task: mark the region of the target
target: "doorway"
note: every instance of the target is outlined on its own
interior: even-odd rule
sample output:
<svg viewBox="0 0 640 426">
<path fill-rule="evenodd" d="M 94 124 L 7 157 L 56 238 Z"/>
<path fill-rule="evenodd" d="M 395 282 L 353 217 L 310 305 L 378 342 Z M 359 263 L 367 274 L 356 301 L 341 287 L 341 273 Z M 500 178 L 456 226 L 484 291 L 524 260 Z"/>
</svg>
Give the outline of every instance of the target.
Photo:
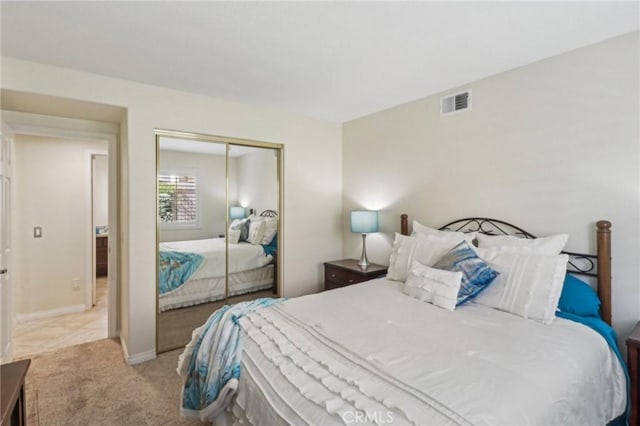
<svg viewBox="0 0 640 426">
<path fill-rule="evenodd" d="M 20 358 L 65 347 L 109 337 L 111 313 L 108 294 L 111 290 L 108 275 L 97 270 L 103 266 L 96 265 L 96 255 L 108 254 L 109 207 L 111 180 L 108 173 L 109 141 L 102 139 L 16 132 L 14 139 L 14 170 L 17 189 L 13 209 L 15 221 L 15 256 L 13 280 L 15 284 L 12 310 L 14 321 L 12 345 L 13 358 Z M 106 270 L 115 259 L 105 261 Z M 96 246 L 105 242 L 103 247 Z"/>
<path fill-rule="evenodd" d="M 97 154 L 107 154 L 109 178 L 109 222 L 107 294 L 108 338 L 118 338 L 125 313 L 121 308 L 122 285 L 126 285 L 126 277 L 121 267 L 121 255 L 128 247 L 125 241 L 126 227 L 121 234 L 121 221 L 128 222 L 128 211 L 120 209 L 121 203 L 126 203 L 126 198 L 121 198 L 122 191 L 126 191 L 127 177 L 122 173 L 121 165 L 126 159 L 127 127 L 126 120 L 127 112 L 125 108 L 44 95 L 4 89 L 0 89 L 2 96 L 2 135 L 5 140 L 9 134 L 59 138 L 76 141 L 81 140 L 106 141 L 106 148 Z M 0 277 L 3 292 L 0 309 L 0 327 L 4 327 L 10 331 L 1 330 L 3 347 L 0 354 L 3 362 L 11 361 L 13 349 L 11 332 L 24 317 L 24 300 L 17 297 L 16 290 L 23 282 L 17 267 L 21 249 L 16 242 L 18 234 L 27 232 L 31 243 L 37 240 L 33 237 L 33 228 L 41 227 L 42 237 L 38 242 L 50 241 L 55 234 L 64 233 L 65 229 L 32 223 L 30 228 L 17 230 L 18 220 L 15 197 L 21 183 L 16 181 L 15 168 L 8 203 L 9 215 L 14 220 L 6 227 L 8 236 L 0 241 L 0 248 L 8 239 L 12 245 L 8 262 L 3 266 L 9 271 L 5 277 Z M 79 310 L 93 306 L 91 277 L 94 266 L 92 259 L 85 263 L 85 271 L 75 272 L 66 282 L 58 283 L 56 294 L 46 299 L 50 302 L 56 302 L 55 297 L 72 287 L 80 287 L 81 300 L 73 302 Z M 91 254 L 95 243 L 95 230 L 88 220 L 83 230 L 84 235 L 82 255 Z M 87 152 L 83 152 L 82 166 L 86 171 L 87 179 L 80 181 L 90 192 L 91 184 L 91 163 Z M 65 198 L 61 197 L 49 206 L 44 206 L 42 210 L 50 216 L 59 213 L 57 209 L 65 204 Z M 32 269 L 40 272 L 53 269 L 51 263 L 31 263 Z M 88 219 L 92 207 L 91 200 L 87 200 L 79 209 Z M 54 311 L 61 307 L 49 305 L 39 309 Z M 61 169 L 66 166 L 64 161 L 51 162 Z M 52 181 L 47 175 L 39 178 L 44 182 Z M 53 252 L 64 250 L 66 247 L 56 247 Z M 15 158 L 15 149 L 9 149 Z M 89 285 L 89 294 L 84 288 Z M 27 307 L 33 309 L 38 307 L 33 305 Z"/>
<path fill-rule="evenodd" d="M 12 342 L 13 320 L 12 304 L 13 296 L 13 284 L 11 278 L 11 250 L 12 246 L 11 235 L 12 223 L 11 219 L 12 209 L 13 167 L 12 163 L 13 149 L 13 133 L 3 120 L 1 124 L 0 147 L 0 323 L 0 363 L 5 363 L 12 360 L 13 354 L 13 346 Z"/>
</svg>

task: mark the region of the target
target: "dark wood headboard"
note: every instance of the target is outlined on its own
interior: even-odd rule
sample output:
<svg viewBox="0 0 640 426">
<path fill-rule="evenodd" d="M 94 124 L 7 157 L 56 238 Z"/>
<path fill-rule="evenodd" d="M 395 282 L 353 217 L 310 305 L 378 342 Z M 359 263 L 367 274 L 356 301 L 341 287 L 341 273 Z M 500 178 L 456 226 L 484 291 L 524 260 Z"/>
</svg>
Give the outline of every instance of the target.
<svg viewBox="0 0 640 426">
<path fill-rule="evenodd" d="M 574 274 L 593 277 L 597 279 L 597 290 L 601 303 L 601 311 L 602 319 L 611 326 L 612 318 L 611 275 L 611 223 L 606 220 L 601 220 L 596 223 L 597 251 L 596 255 L 562 251 L 570 257 L 567 267 L 567 272 Z M 462 232 L 478 232 L 488 235 L 510 235 L 525 238 L 536 238 L 534 235 L 515 225 L 497 219 L 473 217 L 455 220 L 437 229 Z M 401 233 L 408 236 L 408 214 L 401 214 Z"/>
</svg>

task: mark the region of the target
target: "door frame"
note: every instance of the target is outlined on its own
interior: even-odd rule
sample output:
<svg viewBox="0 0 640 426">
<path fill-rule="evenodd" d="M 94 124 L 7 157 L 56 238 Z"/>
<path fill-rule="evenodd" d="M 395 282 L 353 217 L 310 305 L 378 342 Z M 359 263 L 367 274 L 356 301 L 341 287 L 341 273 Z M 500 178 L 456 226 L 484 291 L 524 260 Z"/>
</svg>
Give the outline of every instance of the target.
<svg viewBox="0 0 640 426">
<path fill-rule="evenodd" d="M 6 237 L 9 241 L 9 253 L 2 253 L 4 260 L 3 265 L 6 270 L 0 277 L 0 292 L 4 293 L 0 298 L 0 336 L 0 363 L 6 363 L 13 360 L 13 329 L 15 325 L 15 291 L 11 275 L 14 267 L 12 244 L 14 240 L 13 220 L 14 198 L 15 191 L 13 187 L 14 182 L 13 169 L 15 162 L 13 158 L 14 150 L 14 131 L 5 121 L 1 119 L 0 144 L 0 151 L 1 161 L 5 162 L 5 155 L 8 159 L 6 170 L 2 170 L 3 179 L 0 179 L 0 203 L 9 202 L 4 207 L 4 215 L 0 215 L 0 219 L 4 222 L 2 226 Z M 8 173 L 11 182 L 10 193 L 6 193 L 5 179 Z M 0 251 L 5 249 L 0 246 Z"/>
<path fill-rule="evenodd" d="M 119 137 L 118 133 L 98 132 L 43 126 L 18 124 L 11 127 L 15 135 L 21 134 L 59 138 L 89 140 L 101 140 L 107 142 L 107 147 L 109 182 L 109 197 L 108 201 L 109 209 L 108 213 L 110 234 L 108 249 L 109 254 L 108 265 L 108 285 L 107 289 L 108 299 L 107 315 L 108 333 L 108 338 L 115 338 L 119 337 L 118 321 L 120 286 L 119 265 L 119 205 L 119 167 L 118 163 L 119 155 L 118 145 Z M 92 260 L 95 247 L 91 248 L 89 246 L 94 244 L 95 230 L 87 228 L 85 242 L 85 253 L 89 253 L 85 268 L 85 293 L 89 292 L 89 309 L 92 305 L 91 300 L 91 290 L 95 276 L 89 277 L 94 267 Z M 91 194 L 91 163 L 87 160 L 88 176 L 88 193 Z M 89 201 L 86 206 L 88 214 L 92 214 L 91 197 L 88 197 Z M 91 217 L 88 223 L 93 227 L 93 218 Z M 87 305 L 87 295 L 85 294 L 85 305 Z"/>
<path fill-rule="evenodd" d="M 109 156 L 108 151 L 90 150 L 86 150 L 85 154 L 88 160 L 89 184 L 87 189 L 90 196 L 88 200 L 88 209 L 90 226 L 87 230 L 86 247 L 86 252 L 91 254 L 90 261 L 85 270 L 85 308 L 88 310 L 93 307 L 95 298 L 96 278 L 96 238 L 94 218 L 94 158 L 97 156 L 106 156 L 108 162 Z M 110 200 L 107 201 L 108 206 Z M 107 171 L 109 177 L 109 170 Z"/>
</svg>

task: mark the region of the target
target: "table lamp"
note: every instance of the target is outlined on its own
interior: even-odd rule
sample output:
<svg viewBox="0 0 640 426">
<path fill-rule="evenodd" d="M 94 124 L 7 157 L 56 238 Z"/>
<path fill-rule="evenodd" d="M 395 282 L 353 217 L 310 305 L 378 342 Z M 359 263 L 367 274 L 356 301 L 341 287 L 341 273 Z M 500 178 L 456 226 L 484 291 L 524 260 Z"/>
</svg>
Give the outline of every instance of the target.
<svg viewBox="0 0 640 426">
<path fill-rule="evenodd" d="M 358 263 L 360 267 L 365 268 L 370 265 L 366 252 L 366 237 L 368 233 L 378 232 L 379 228 L 378 219 L 378 211 L 351 211 L 350 221 L 351 225 L 351 232 L 356 233 L 362 233 L 362 252 L 361 257 Z"/>
<path fill-rule="evenodd" d="M 233 219 L 241 219 L 245 218 L 245 208 L 243 207 L 230 207 L 230 218 Z"/>
</svg>

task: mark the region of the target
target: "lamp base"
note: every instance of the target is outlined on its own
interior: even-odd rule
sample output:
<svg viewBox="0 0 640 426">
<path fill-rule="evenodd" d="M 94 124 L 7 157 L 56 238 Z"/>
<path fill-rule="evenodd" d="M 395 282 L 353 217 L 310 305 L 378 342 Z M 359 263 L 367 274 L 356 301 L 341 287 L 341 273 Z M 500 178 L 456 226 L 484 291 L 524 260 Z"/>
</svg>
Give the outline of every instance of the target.
<svg viewBox="0 0 640 426">
<path fill-rule="evenodd" d="M 360 259 L 358 263 L 359 266 L 364 269 L 371 265 L 367 257 L 366 248 L 366 234 L 362 233 L 362 253 Z"/>
</svg>

